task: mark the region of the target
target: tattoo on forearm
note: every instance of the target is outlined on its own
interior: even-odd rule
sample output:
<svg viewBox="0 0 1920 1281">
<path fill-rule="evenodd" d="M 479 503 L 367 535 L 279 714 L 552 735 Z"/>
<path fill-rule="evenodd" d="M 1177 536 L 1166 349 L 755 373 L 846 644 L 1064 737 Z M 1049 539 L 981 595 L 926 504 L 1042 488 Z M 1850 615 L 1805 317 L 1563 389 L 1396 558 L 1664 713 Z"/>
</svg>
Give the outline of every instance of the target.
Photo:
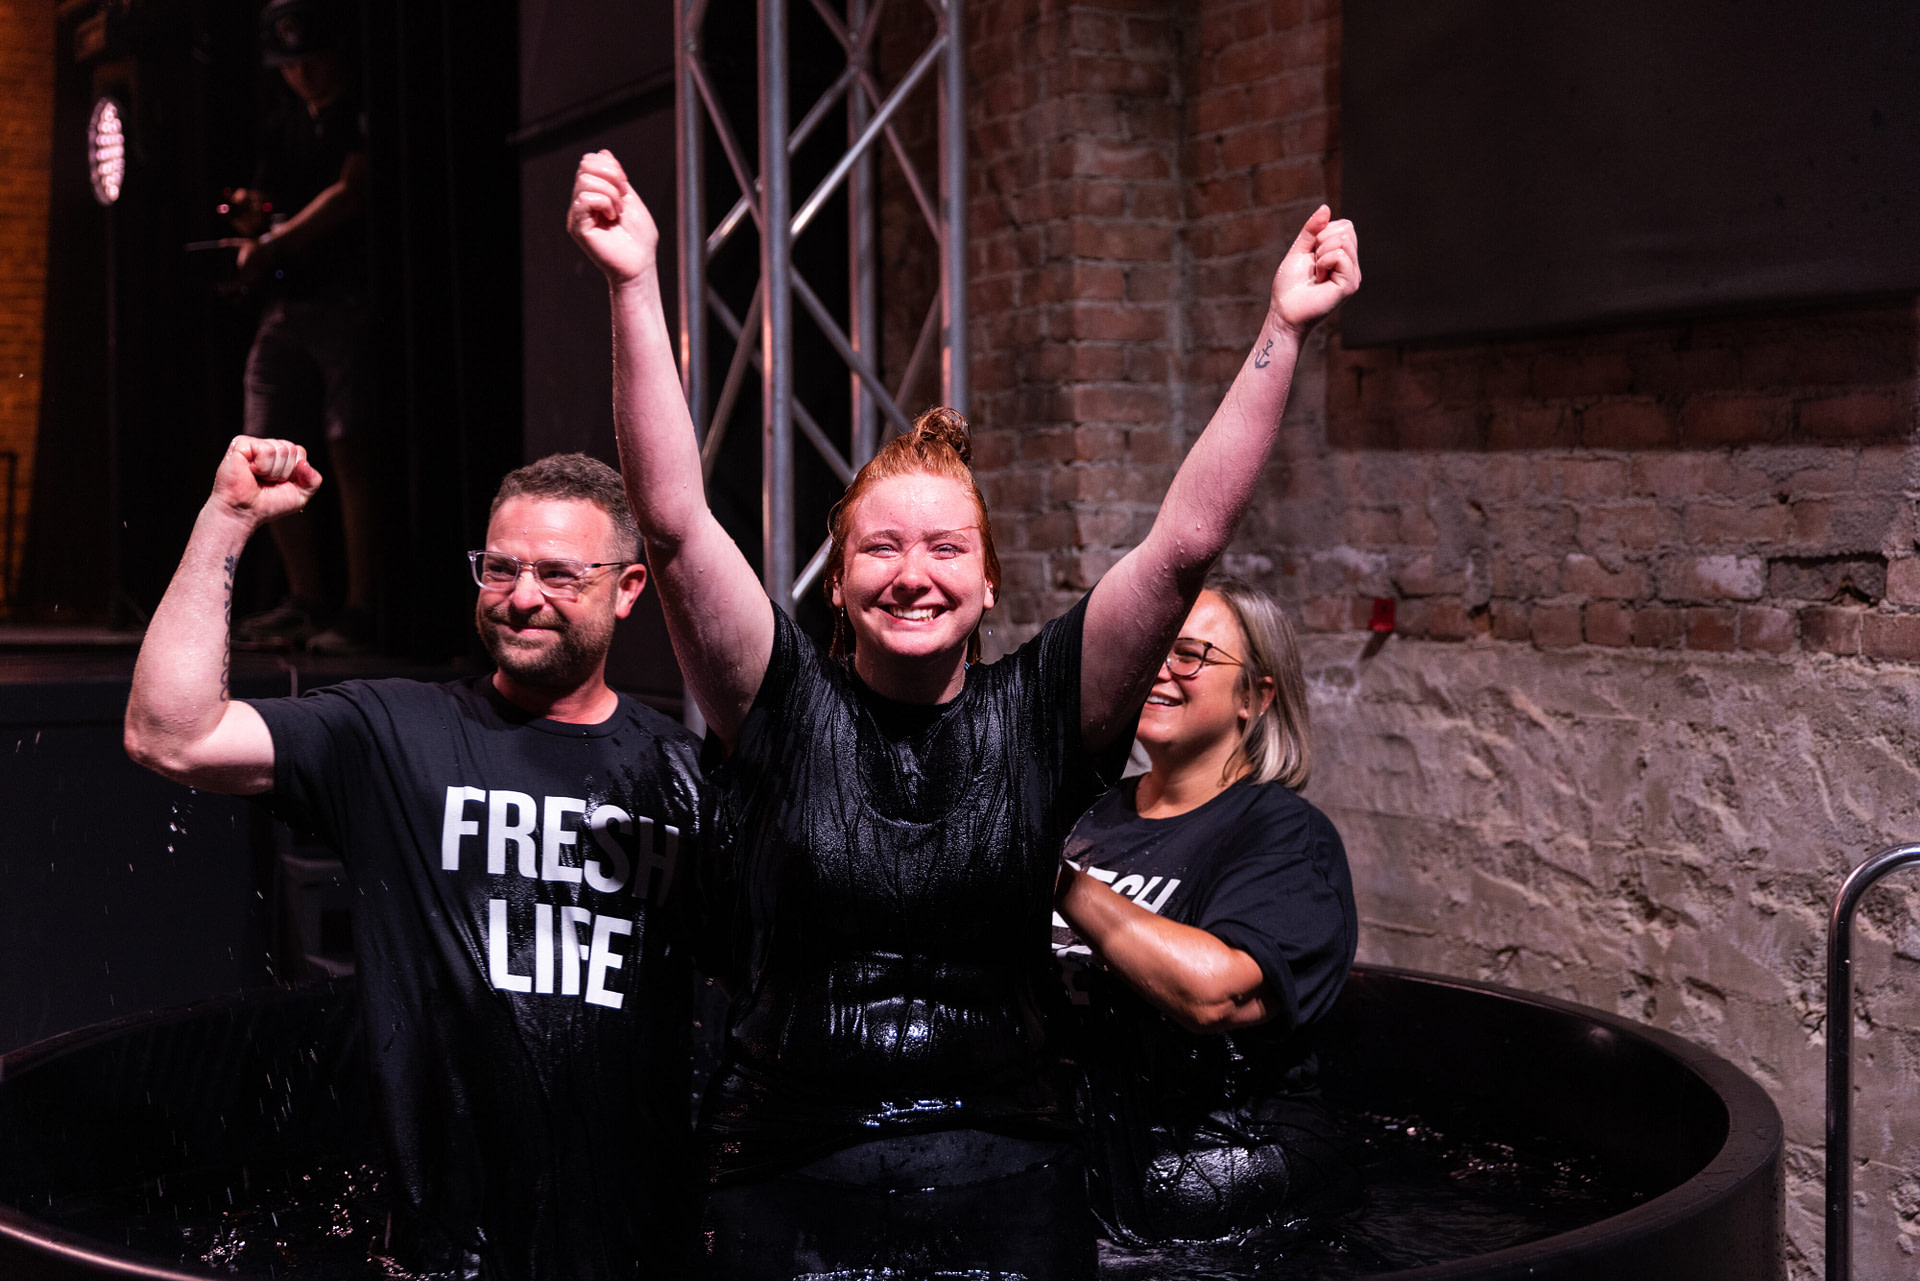
<svg viewBox="0 0 1920 1281">
<path fill-rule="evenodd" d="M 223 637 L 223 660 L 220 687 L 220 701 L 229 702 L 231 654 L 231 640 L 230 635 L 237 556 L 227 555 L 224 559 L 223 620 L 230 633 Z"/>
<path fill-rule="evenodd" d="M 1264 369 L 1268 367 L 1271 361 L 1271 351 L 1273 344 L 1273 339 L 1269 338 L 1260 350 L 1254 357 L 1253 363 L 1255 368 Z"/>
</svg>

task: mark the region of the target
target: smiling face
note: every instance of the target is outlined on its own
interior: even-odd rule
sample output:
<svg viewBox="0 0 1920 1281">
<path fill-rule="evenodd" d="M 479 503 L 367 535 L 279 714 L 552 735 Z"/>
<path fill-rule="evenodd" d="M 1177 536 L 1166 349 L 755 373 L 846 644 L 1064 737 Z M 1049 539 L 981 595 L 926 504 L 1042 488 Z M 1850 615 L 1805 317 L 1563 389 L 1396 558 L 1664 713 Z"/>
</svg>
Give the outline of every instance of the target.
<svg viewBox="0 0 1920 1281">
<path fill-rule="evenodd" d="M 988 580 L 979 511 L 964 486 L 947 477 L 911 472 L 874 482 L 849 516 L 841 572 L 830 593 L 835 608 L 844 609 L 855 638 L 854 662 L 864 680 L 882 690 L 892 683 L 883 679 L 887 668 L 924 677 L 927 667 L 951 664 L 956 679 L 962 670 L 967 644 L 996 595 Z"/>
<path fill-rule="evenodd" d="M 590 570 L 577 600 L 550 600 L 540 591 L 531 573 L 522 573 L 510 590 L 480 589 L 476 605 L 476 627 L 490 655 L 504 676 L 518 684 L 545 690 L 572 690 L 594 679 L 606 657 L 616 620 L 629 612 L 645 581 L 644 565 Z M 500 503 L 489 522 L 486 549 L 528 561 L 559 557 L 589 563 L 619 561 L 612 521 L 604 510 L 590 502 L 515 496 Z"/>
<path fill-rule="evenodd" d="M 1208 656 L 1216 661 L 1204 665 L 1191 677 L 1174 677 L 1164 664 L 1160 669 L 1139 720 L 1137 737 L 1150 753 L 1159 748 L 1172 749 L 1187 757 L 1237 749 L 1241 730 L 1254 711 L 1240 691 L 1241 669 L 1231 660 L 1244 660 L 1248 651 L 1245 638 L 1228 604 L 1212 591 L 1202 591 L 1178 635 L 1186 641 L 1212 642 Z M 1271 698 L 1270 681 L 1264 695 Z"/>
</svg>

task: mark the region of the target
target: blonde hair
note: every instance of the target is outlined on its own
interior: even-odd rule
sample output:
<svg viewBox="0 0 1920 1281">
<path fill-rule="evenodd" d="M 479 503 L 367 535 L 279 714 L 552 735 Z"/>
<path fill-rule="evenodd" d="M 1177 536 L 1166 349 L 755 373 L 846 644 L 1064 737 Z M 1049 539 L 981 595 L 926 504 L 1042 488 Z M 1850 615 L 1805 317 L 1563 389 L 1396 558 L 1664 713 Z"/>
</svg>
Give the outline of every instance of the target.
<svg viewBox="0 0 1920 1281">
<path fill-rule="evenodd" d="M 952 408 L 936 407 L 921 413 L 908 433 L 890 439 L 858 472 L 851 485 L 831 510 L 828 517 L 830 544 L 822 586 L 830 599 L 844 577 L 846 548 L 853 512 L 870 489 L 879 482 L 899 476 L 921 474 L 943 477 L 957 482 L 976 506 L 987 583 L 997 592 L 1001 574 L 986 507 L 969 466 L 971 454 L 970 427 L 965 417 Z M 831 652 L 834 658 L 850 658 L 854 647 L 854 634 L 844 609 L 836 612 Z M 978 661 L 983 650 L 978 626 L 968 640 L 967 661 Z"/>
<path fill-rule="evenodd" d="M 1250 716 L 1242 728 L 1238 756 L 1247 764 L 1246 780 L 1262 783 L 1278 782 L 1296 792 L 1307 784 L 1311 771 L 1311 729 L 1302 667 L 1294 629 L 1274 597 L 1239 578 L 1216 573 L 1208 578 L 1204 589 L 1219 597 L 1233 614 L 1245 643 L 1236 692 L 1251 708 L 1258 705 L 1259 682 L 1265 677 L 1273 680 L 1274 696 L 1267 708 Z"/>
</svg>

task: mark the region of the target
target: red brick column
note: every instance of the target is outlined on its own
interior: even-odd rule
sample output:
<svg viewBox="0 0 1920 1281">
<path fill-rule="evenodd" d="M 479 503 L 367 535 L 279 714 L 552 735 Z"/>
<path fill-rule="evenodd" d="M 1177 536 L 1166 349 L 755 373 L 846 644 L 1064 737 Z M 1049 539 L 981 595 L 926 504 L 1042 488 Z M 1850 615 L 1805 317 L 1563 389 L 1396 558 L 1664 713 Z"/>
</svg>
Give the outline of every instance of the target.
<svg viewBox="0 0 1920 1281">
<path fill-rule="evenodd" d="M 1145 532 L 1175 458 L 1177 353 L 1181 350 L 1180 52 L 1183 26 L 1167 8 L 1124 0 L 1072 5 L 1061 0 L 985 0 L 969 10 L 972 113 L 971 267 L 977 468 L 992 508 L 1005 579 L 992 647 L 1003 650 L 1065 607 Z"/>
<path fill-rule="evenodd" d="M 50 177 L 54 57 L 54 6 L 41 0 L 0 0 L 0 450 L 16 450 L 21 461 L 15 546 L 24 543 L 32 461 L 38 425 L 46 261 L 45 252 Z"/>
</svg>

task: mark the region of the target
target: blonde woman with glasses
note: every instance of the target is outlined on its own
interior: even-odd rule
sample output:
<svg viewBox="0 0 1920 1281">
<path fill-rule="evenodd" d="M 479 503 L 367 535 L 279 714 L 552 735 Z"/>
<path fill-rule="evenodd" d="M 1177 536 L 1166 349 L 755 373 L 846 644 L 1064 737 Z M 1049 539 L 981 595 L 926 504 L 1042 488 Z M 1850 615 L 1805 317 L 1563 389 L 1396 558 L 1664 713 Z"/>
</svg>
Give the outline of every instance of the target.
<svg viewBox="0 0 1920 1281">
<path fill-rule="evenodd" d="M 1154 682 L 1136 732 L 1152 769 L 1103 796 L 1070 836 L 1057 902 L 1055 942 L 1076 993 L 1071 1037 L 1089 1082 L 1094 1146 L 1091 1179 L 1094 1207 L 1113 1239 L 1136 1242 L 1219 1239 L 1289 1213 L 1346 1181 L 1342 1140 L 1319 1100 L 1312 1028 L 1337 997 L 1356 951 L 1357 919 L 1342 841 L 1328 818 L 1298 794 L 1310 774 L 1311 750 L 1304 682 L 1293 631 L 1273 598 L 1236 579 L 1214 577 L 1197 599 Z"/>
</svg>

